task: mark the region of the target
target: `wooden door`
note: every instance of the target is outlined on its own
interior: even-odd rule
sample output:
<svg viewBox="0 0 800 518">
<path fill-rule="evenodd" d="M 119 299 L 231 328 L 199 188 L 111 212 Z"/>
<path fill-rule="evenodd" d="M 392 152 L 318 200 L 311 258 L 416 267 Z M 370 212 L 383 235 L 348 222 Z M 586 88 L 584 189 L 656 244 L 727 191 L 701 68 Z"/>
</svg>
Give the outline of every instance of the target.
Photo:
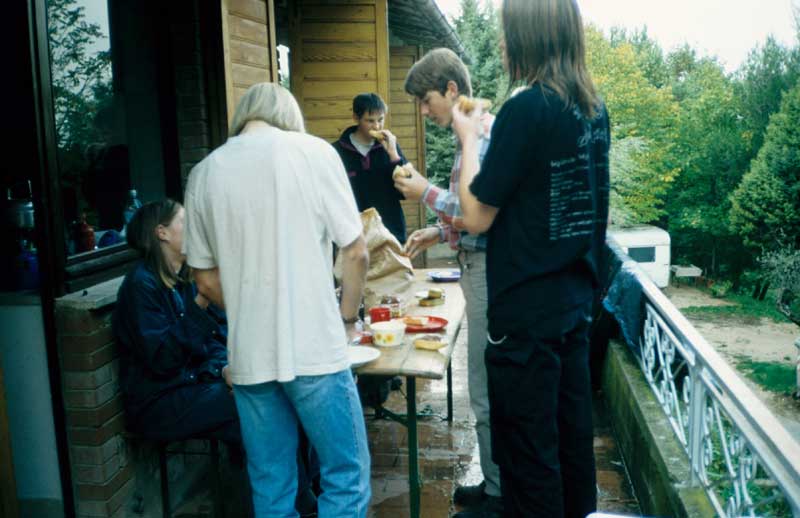
<svg viewBox="0 0 800 518">
<path fill-rule="evenodd" d="M 274 0 L 221 0 L 222 18 L 222 29 L 227 107 L 229 125 L 237 104 L 248 87 L 261 82 L 273 82 L 278 80 L 275 29 Z"/>
<path fill-rule="evenodd" d="M 290 63 L 291 89 L 303 111 L 308 132 L 332 142 L 336 140 L 346 128 L 352 125 L 352 99 L 359 93 L 376 92 L 389 103 L 389 57 L 387 0 L 294 0 L 290 7 Z M 391 110 L 387 118 L 387 127 L 391 127 Z"/>
</svg>

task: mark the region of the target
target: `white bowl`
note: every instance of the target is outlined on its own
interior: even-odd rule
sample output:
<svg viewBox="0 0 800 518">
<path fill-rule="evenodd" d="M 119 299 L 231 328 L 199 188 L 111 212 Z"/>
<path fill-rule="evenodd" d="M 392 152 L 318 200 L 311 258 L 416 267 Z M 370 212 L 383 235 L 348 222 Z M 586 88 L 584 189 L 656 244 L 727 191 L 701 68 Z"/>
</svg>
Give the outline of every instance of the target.
<svg viewBox="0 0 800 518">
<path fill-rule="evenodd" d="M 406 324 L 401 320 L 392 320 L 388 321 L 379 322 L 369 325 L 373 335 L 373 343 L 378 346 L 391 347 L 402 345 L 404 339 Z"/>
</svg>

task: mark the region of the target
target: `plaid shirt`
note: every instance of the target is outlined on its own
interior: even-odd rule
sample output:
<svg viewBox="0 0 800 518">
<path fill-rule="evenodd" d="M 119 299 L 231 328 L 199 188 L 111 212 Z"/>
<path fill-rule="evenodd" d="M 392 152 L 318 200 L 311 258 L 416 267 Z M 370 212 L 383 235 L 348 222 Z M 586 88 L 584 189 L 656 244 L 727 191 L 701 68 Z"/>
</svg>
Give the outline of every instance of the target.
<svg viewBox="0 0 800 518">
<path fill-rule="evenodd" d="M 486 251 L 487 234 L 470 234 L 464 230 L 458 192 L 461 168 L 462 152 L 460 142 L 457 142 L 457 146 L 450 178 L 449 189 L 445 190 L 431 184 L 426 189 L 423 194 L 422 201 L 438 214 L 441 242 L 447 241 L 453 250 L 462 249 L 469 251 Z M 493 115 L 486 113 L 481 118 L 483 131 L 479 139 L 479 162 L 482 162 L 489 147 L 491 130 L 494 119 Z"/>
</svg>

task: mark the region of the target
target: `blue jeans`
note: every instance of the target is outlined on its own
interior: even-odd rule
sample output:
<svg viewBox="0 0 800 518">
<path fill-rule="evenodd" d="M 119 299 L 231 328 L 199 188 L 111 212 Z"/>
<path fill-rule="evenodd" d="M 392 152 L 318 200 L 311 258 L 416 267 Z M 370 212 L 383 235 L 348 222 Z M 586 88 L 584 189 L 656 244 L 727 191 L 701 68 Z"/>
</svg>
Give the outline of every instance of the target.
<svg viewBox="0 0 800 518">
<path fill-rule="evenodd" d="M 351 372 L 346 370 L 334 374 L 315 376 L 301 376 L 288 383 L 271 382 L 254 385 L 234 385 L 234 394 L 241 424 L 242 437 L 246 452 L 256 517 L 291 518 L 298 516 L 294 508 L 297 486 L 297 473 L 298 421 L 303 427 L 319 459 L 322 493 L 317 501 L 320 518 L 365 517 L 370 499 L 370 461 L 362 410 Z"/>
</svg>

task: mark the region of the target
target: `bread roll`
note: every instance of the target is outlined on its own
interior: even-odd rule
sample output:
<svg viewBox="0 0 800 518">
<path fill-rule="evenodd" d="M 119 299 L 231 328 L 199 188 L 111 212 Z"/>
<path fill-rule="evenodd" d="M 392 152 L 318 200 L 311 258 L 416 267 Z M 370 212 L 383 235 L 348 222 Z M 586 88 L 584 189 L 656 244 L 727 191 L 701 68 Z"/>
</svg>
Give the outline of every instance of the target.
<svg viewBox="0 0 800 518">
<path fill-rule="evenodd" d="M 380 131 L 373 130 L 369 130 L 369 134 L 375 139 L 382 142 L 384 139 L 385 141 L 385 135 Z"/>
<path fill-rule="evenodd" d="M 428 290 L 428 294 L 427 298 L 432 299 L 442 298 L 444 295 L 444 291 L 440 288 L 431 288 Z"/>
<path fill-rule="evenodd" d="M 491 101 L 486 99 L 476 98 L 470 98 L 466 96 L 462 95 L 458 97 L 457 101 L 459 108 L 459 110 L 466 114 L 470 114 L 477 106 L 481 106 L 483 111 L 487 111 L 492 105 Z"/>
<path fill-rule="evenodd" d="M 404 178 L 409 178 L 413 175 L 408 169 L 403 166 L 397 165 L 393 171 L 392 178 L 395 179 L 399 177 Z"/>
<path fill-rule="evenodd" d="M 415 348 L 419 349 L 430 350 L 437 350 L 445 346 L 446 346 L 446 342 L 443 341 L 441 336 L 437 335 L 424 335 L 414 340 L 414 344 Z"/>
<path fill-rule="evenodd" d="M 406 325 L 411 326 L 423 326 L 425 325 L 427 320 L 423 318 L 407 316 L 403 320 Z"/>
<path fill-rule="evenodd" d="M 444 304 L 445 300 L 444 298 L 424 298 L 419 301 L 419 305 L 426 307 L 436 306 Z"/>
</svg>

